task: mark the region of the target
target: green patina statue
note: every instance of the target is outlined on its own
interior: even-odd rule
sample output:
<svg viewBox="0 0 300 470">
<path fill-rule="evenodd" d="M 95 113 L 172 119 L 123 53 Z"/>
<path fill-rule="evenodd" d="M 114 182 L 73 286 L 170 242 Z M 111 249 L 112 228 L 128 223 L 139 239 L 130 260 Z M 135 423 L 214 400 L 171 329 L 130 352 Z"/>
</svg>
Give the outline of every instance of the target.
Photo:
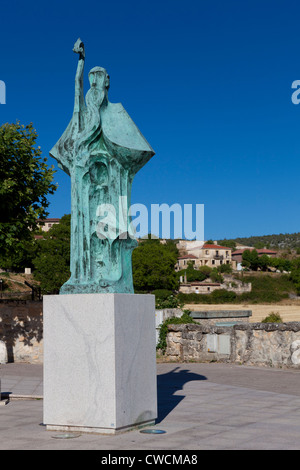
<svg viewBox="0 0 300 470">
<path fill-rule="evenodd" d="M 71 178 L 71 259 L 70 264 L 71 278 L 61 287 L 60 294 L 93 293 L 133 293 L 132 268 L 132 250 L 137 244 L 128 213 L 130 205 L 131 187 L 134 176 L 149 160 L 155 153 L 124 109 L 121 103 L 110 103 L 108 99 L 109 77 L 105 69 L 98 67 L 93 68 L 89 73 L 90 88 L 84 101 L 83 79 L 85 56 L 84 44 L 78 38 L 73 51 L 79 54 L 79 59 L 75 81 L 75 100 L 73 116 L 66 130 L 49 154 L 57 160 L 58 164 Z"/>
</svg>

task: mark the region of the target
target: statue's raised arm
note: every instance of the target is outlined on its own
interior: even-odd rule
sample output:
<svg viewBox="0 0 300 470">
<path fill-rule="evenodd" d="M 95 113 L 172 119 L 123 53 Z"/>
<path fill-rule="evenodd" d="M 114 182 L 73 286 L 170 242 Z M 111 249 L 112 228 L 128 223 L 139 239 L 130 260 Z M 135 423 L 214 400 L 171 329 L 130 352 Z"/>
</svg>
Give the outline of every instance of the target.
<svg viewBox="0 0 300 470">
<path fill-rule="evenodd" d="M 84 109 L 85 105 L 84 97 L 83 82 L 84 67 L 85 55 L 85 51 L 84 44 L 79 37 L 74 46 L 73 51 L 79 54 L 79 60 L 76 73 L 75 82 L 75 94 L 74 113 L 80 113 Z"/>
</svg>

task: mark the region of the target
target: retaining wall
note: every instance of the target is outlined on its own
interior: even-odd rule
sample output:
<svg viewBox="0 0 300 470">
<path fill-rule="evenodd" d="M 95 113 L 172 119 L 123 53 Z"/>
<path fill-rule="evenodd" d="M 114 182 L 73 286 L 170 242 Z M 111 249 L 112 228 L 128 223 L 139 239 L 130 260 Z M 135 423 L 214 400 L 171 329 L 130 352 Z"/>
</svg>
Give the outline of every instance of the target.
<svg viewBox="0 0 300 470">
<path fill-rule="evenodd" d="M 43 363 L 43 323 L 42 302 L 38 302 L 21 300 L 0 300 L 0 363 L 14 362 Z"/>
<path fill-rule="evenodd" d="M 166 358 L 171 361 L 224 361 L 251 365 L 281 367 L 300 368 L 300 321 L 280 324 L 268 323 L 237 324 L 230 327 L 220 327 L 209 325 L 192 324 L 178 325 L 168 325 Z"/>
</svg>

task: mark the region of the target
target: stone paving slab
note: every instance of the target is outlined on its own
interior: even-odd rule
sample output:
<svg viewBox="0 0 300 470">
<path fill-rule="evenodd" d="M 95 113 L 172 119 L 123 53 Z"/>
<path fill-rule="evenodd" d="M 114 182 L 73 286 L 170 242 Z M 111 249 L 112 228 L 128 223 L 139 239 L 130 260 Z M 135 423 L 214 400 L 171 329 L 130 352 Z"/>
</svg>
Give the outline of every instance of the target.
<svg viewBox="0 0 300 470">
<path fill-rule="evenodd" d="M 165 434 L 143 434 L 137 430 L 114 436 L 84 434 L 72 439 L 56 439 L 59 433 L 47 431 L 43 425 L 43 400 L 36 394 L 42 392 L 42 365 L 8 364 L 0 366 L 0 375 L 2 387 L 13 395 L 17 392 L 31 394 L 31 400 L 12 400 L 6 405 L 0 407 L 0 450 L 7 450 L 99 450 L 115 452 L 119 455 L 126 451 L 143 451 L 149 454 L 153 451 L 234 450 L 300 450 L 300 371 L 250 367 L 227 364 L 210 363 L 212 364 L 157 364 L 159 417 L 154 428 L 165 430 Z"/>
</svg>

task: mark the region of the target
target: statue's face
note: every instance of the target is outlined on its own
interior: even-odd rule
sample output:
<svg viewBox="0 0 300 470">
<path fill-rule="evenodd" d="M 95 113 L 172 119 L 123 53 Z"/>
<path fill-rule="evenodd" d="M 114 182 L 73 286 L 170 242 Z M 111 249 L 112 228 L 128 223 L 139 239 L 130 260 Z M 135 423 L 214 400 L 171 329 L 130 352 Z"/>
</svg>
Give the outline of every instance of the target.
<svg viewBox="0 0 300 470">
<path fill-rule="evenodd" d="M 90 86 L 101 90 L 109 87 L 109 77 L 105 71 L 97 71 L 93 72 L 90 72 L 89 77 Z"/>
</svg>

